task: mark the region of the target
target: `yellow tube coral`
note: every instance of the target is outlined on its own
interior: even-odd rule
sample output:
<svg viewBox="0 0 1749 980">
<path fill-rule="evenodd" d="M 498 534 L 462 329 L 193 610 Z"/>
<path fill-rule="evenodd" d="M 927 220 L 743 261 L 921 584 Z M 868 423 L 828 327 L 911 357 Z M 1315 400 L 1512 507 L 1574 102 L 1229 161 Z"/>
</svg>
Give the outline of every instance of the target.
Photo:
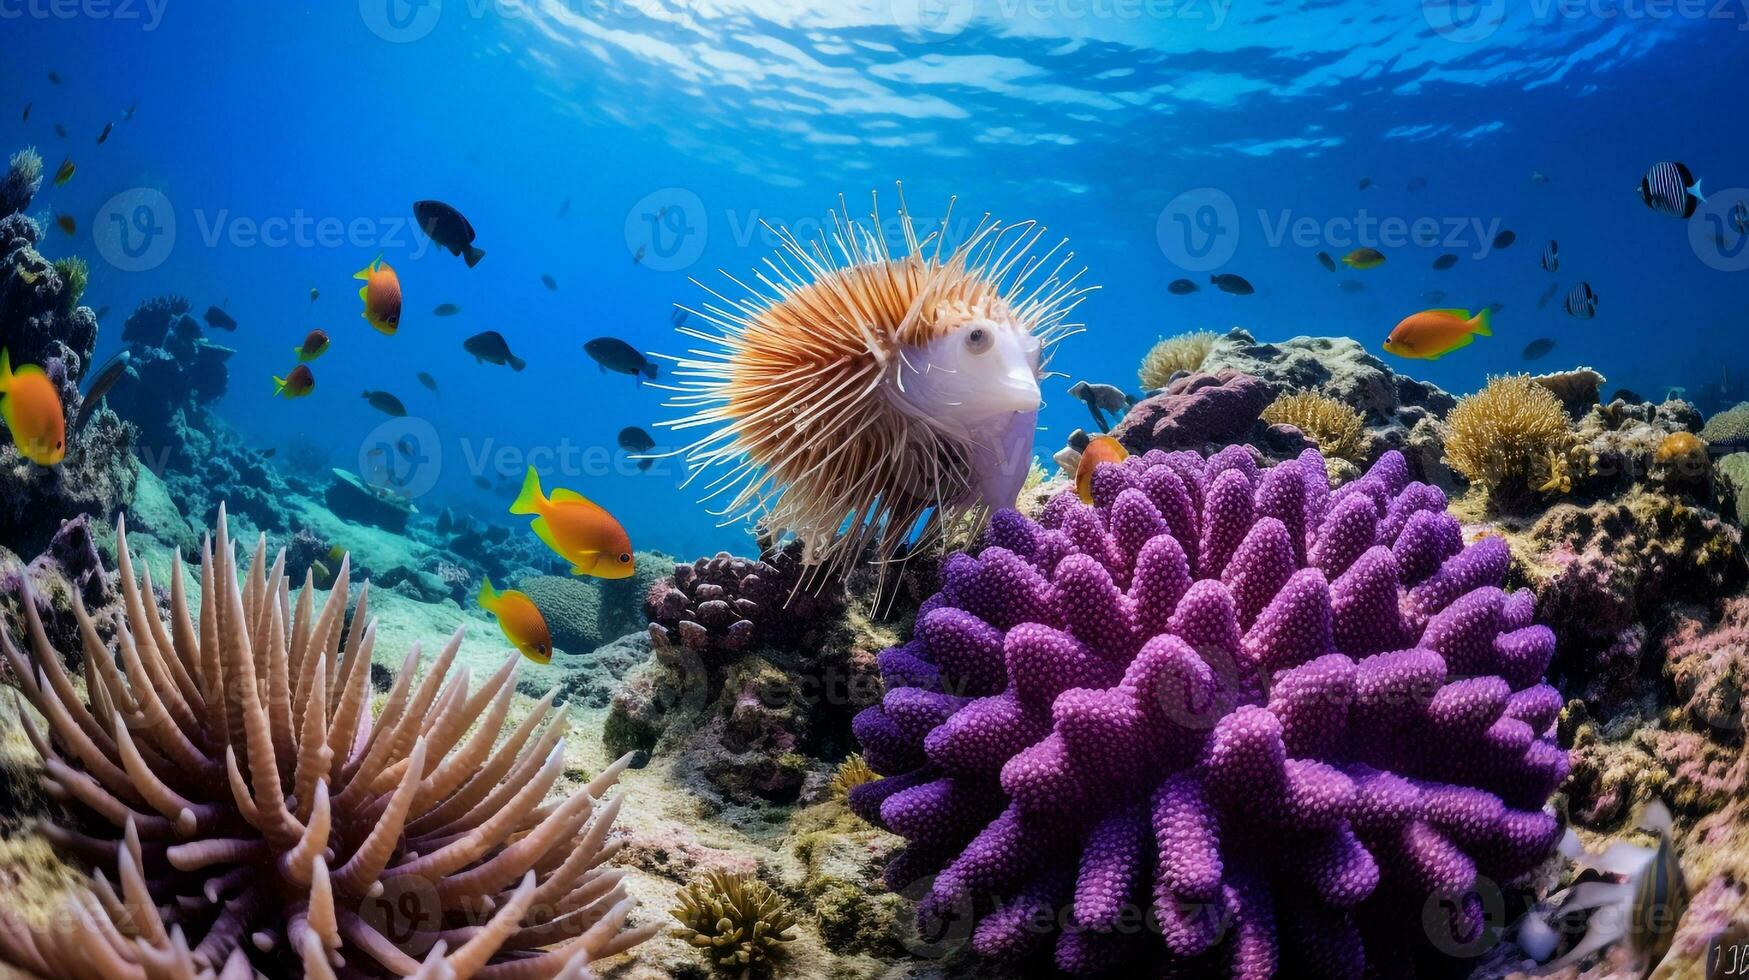
<svg viewBox="0 0 1749 980">
<path fill-rule="evenodd" d="M 1144 357 L 1138 371 L 1138 377 L 1145 390 L 1164 387 L 1175 372 L 1198 370 L 1220 336 L 1214 332 L 1202 331 L 1182 334 L 1158 341 Z"/>
<path fill-rule="evenodd" d="M 1544 492 L 1562 492 L 1571 488 L 1570 459 L 1574 436 L 1561 402 L 1547 389 L 1526 375 L 1493 377 L 1481 391 L 1460 399 L 1444 421 L 1445 459 L 1451 467 L 1497 502 L 1532 489 Z"/>
</svg>

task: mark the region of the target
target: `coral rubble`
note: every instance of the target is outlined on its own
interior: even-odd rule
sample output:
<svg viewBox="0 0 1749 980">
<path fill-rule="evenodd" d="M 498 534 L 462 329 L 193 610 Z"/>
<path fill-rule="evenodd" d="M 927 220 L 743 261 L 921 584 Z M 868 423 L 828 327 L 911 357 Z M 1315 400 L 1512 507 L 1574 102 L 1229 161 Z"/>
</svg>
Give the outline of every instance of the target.
<svg viewBox="0 0 1749 980">
<path fill-rule="evenodd" d="M 100 866 L 89 888 L 67 896 L 51 928 L 15 908 L 0 912 L 0 958 L 40 976 L 187 977 L 278 975 L 290 958 L 309 977 L 400 975 L 468 977 L 576 975 L 590 960 L 625 950 L 654 934 L 656 927 L 624 928 L 635 903 L 606 861 L 616 849 L 607 839 L 621 800 L 605 796 L 630 760 L 620 760 L 578 791 L 543 804 L 563 770 L 564 713 L 552 711 L 551 694 L 501 742 L 519 659 L 514 656 L 470 693 L 468 670 L 449 673 L 461 640 L 459 631 L 423 672 L 415 643 L 374 719 L 369 700 L 375 629 L 362 593 L 347 625 L 347 567 L 319 609 L 309 584 L 294 598 L 281 557 L 269 564 L 263 539 L 246 571 L 239 566 L 221 507 L 215 541 L 201 555 L 199 614 L 192 613 L 180 565 L 172 566 L 168 617 L 161 615 L 149 573 L 136 580 L 124 531 L 116 532 L 125 619 L 112 655 L 74 594 L 86 661 L 83 696 L 51 646 L 28 593 L 22 607 L 29 659 L 0 631 L 0 647 L 27 702 L 46 719 L 46 731 L 23 717 L 51 795 L 87 813 L 96 836 L 48 822 L 39 828 L 57 847 Z"/>
<path fill-rule="evenodd" d="M 1151 452 L 1096 474 L 1093 507 L 1059 493 L 1036 524 L 1009 511 L 996 517 L 979 556 L 956 555 L 944 565 L 942 591 L 923 605 L 914 640 L 879 656 L 887 691 L 854 725 L 870 766 L 887 777 L 851 791 L 853 809 L 908 839 L 908 847 L 886 870 L 890 886 L 921 888 L 920 918 L 944 928 L 971 919 L 971 949 L 1002 962 L 1049 960 L 1072 974 L 1136 963 L 1255 978 L 1288 968 L 1323 977 L 1404 976 L 1435 928 L 1462 944 L 1485 928 L 1477 877 L 1507 883 L 1548 855 L 1560 828 L 1544 807 L 1569 765 L 1552 735 L 1561 695 L 1541 681 L 1556 644 L 1527 593 L 1501 590 L 1511 556 L 1498 537 L 1466 545 L 1439 489 L 1412 481 L 1403 456 L 1387 451 L 1364 477 L 1331 494 L 1316 451 L 1261 472 L 1240 446 L 1212 455 Z"/>
</svg>

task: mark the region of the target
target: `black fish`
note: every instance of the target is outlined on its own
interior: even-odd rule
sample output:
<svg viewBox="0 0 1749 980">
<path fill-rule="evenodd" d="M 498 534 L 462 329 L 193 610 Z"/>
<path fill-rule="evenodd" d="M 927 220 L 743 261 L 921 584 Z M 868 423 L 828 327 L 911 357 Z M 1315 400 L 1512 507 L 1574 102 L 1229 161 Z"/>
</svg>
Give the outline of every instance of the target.
<svg viewBox="0 0 1749 980">
<path fill-rule="evenodd" d="M 96 140 L 98 145 L 104 144 L 112 132 L 115 124 L 111 122 L 106 124 Z"/>
<path fill-rule="evenodd" d="M 1221 291 L 1236 295 L 1250 295 L 1255 292 L 1254 287 L 1244 277 L 1234 274 L 1211 275 L 1210 282 L 1218 287 Z"/>
<path fill-rule="evenodd" d="M 616 338 L 604 337 L 591 340 L 584 345 L 585 352 L 599 364 L 601 371 L 611 371 L 632 375 L 639 385 L 644 378 L 653 379 L 658 378 L 658 365 L 650 361 L 630 345 Z"/>
<path fill-rule="evenodd" d="M 671 313 L 670 319 L 671 325 L 677 328 L 686 325 L 688 318 L 688 313 L 686 310 L 676 307 Z"/>
<path fill-rule="evenodd" d="M 1545 356 L 1555 348 L 1555 340 L 1547 338 L 1540 338 L 1532 341 L 1524 349 L 1522 354 L 1523 360 L 1536 360 Z"/>
<path fill-rule="evenodd" d="M 635 252 L 632 260 L 634 264 L 640 264 L 646 253 L 647 245 L 640 244 Z"/>
<path fill-rule="evenodd" d="M 1540 261 L 1541 268 L 1552 273 L 1558 271 L 1559 265 L 1558 242 L 1550 239 L 1545 246 Z"/>
<path fill-rule="evenodd" d="M 1199 287 L 1193 281 L 1181 278 L 1176 280 L 1169 284 L 1168 290 L 1171 294 L 1180 296 L 1190 294 L 1198 291 Z"/>
<path fill-rule="evenodd" d="M 650 434 L 641 428 L 634 426 L 622 429 L 618 435 L 618 445 L 629 452 L 634 453 L 644 453 L 654 448 L 654 441 Z M 646 458 L 638 461 L 639 470 L 648 470 L 653 463 L 654 459 Z"/>
<path fill-rule="evenodd" d="M 1366 290 L 1365 284 L 1357 280 L 1347 279 L 1339 282 L 1338 287 L 1343 291 L 1349 293 L 1359 293 Z"/>
<path fill-rule="evenodd" d="M 1654 211 L 1671 216 L 1685 219 L 1690 218 L 1705 199 L 1701 192 L 1701 183 L 1684 164 L 1677 162 L 1660 162 L 1651 167 L 1636 187 L 1643 202 Z"/>
<path fill-rule="evenodd" d="M 131 354 L 124 349 L 110 358 L 97 370 L 89 387 L 83 397 L 77 414 L 74 421 L 74 430 L 78 431 L 95 411 L 105 395 L 128 371 L 131 360 Z"/>
<path fill-rule="evenodd" d="M 1432 264 L 1432 269 L 1440 271 L 1448 270 L 1456 265 L 1459 260 L 1458 256 L 1451 253 L 1447 253 L 1436 258 Z"/>
<path fill-rule="evenodd" d="M 68 134 L 64 124 L 56 123 L 54 126 L 54 130 L 58 138 L 66 139 Z"/>
<path fill-rule="evenodd" d="M 28 104 L 24 107 L 21 122 L 28 122 L 31 112 L 33 103 L 26 103 Z"/>
<path fill-rule="evenodd" d="M 1496 301 L 1488 304 L 1486 308 L 1491 315 L 1497 314 L 1505 309 L 1505 304 Z"/>
<path fill-rule="evenodd" d="M 1321 266 L 1328 272 L 1336 272 L 1336 262 L 1327 252 L 1319 251 L 1316 257 Z"/>
<path fill-rule="evenodd" d="M 1569 292 L 1563 308 L 1572 316 L 1581 320 L 1591 320 L 1595 315 L 1599 298 L 1588 282 L 1581 282 Z"/>
<path fill-rule="evenodd" d="M 393 417 L 403 417 L 407 415 L 406 409 L 399 399 L 387 392 L 366 390 L 362 393 L 362 397 L 374 408 Z"/>
<path fill-rule="evenodd" d="M 443 303 L 434 308 L 433 313 L 434 316 L 443 317 L 451 316 L 459 312 L 460 308 L 456 304 L 450 303 Z"/>
<path fill-rule="evenodd" d="M 471 223 L 458 211 L 445 203 L 433 200 L 422 200 L 414 203 L 413 211 L 420 228 L 437 244 L 457 256 L 463 257 L 468 267 L 473 268 L 484 256 L 486 252 L 473 246 L 476 235 Z"/>
<path fill-rule="evenodd" d="M 1426 228 L 1421 228 L 1416 231 L 1418 244 L 1427 247 L 1434 245 L 1438 239 L 1438 235 L 1435 230 Z"/>
<path fill-rule="evenodd" d="M 1539 298 L 1537 302 L 1537 309 L 1541 310 L 1546 308 L 1547 305 L 1558 292 L 1560 287 L 1558 282 L 1551 282 L 1549 286 Z"/>
<path fill-rule="evenodd" d="M 61 78 L 56 71 L 50 71 L 47 75 L 48 80 L 53 84 L 57 85 L 61 84 Z"/>
<path fill-rule="evenodd" d="M 435 394 L 440 394 L 434 378 L 429 373 L 421 371 L 417 373 L 416 377 L 420 384 L 430 390 Z"/>
<path fill-rule="evenodd" d="M 1510 230 L 1503 230 L 1497 234 L 1492 243 L 1492 247 L 1497 250 L 1508 248 L 1516 241 L 1516 234 Z"/>
<path fill-rule="evenodd" d="M 499 365 L 506 365 L 519 372 L 525 368 L 526 362 L 512 354 L 504 337 L 496 331 L 485 331 L 466 339 L 463 343 L 464 350 L 473 355 L 477 362 L 487 362 Z"/>
<path fill-rule="evenodd" d="M 123 122 L 131 121 L 137 110 L 137 102 L 129 106 L 126 110 L 123 117 Z"/>
<path fill-rule="evenodd" d="M 1358 190 L 1364 191 L 1370 188 L 1373 183 L 1373 179 L 1370 177 L 1363 177 L 1358 184 Z"/>
<path fill-rule="evenodd" d="M 484 477 L 475 477 L 473 483 L 474 481 L 475 486 L 482 490 L 489 491 L 491 488 L 491 483 Z"/>
<path fill-rule="evenodd" d="M 546 288 L 555 292 L 558 287 L 555 279 L 551 276 L 543 273 L 540 277 L 541 281 Z"/>
<path fill-rule="evenodd" d="M 238 326 L 237 322 L 223 310 L 216 306 L 210 306 L 203 316 L 204 321 L 211 327 L 231 332 L 235 331 Z"/>
<path fill-rule="evenodd" d="M 261 456 L 266 459 L 271 459 L 277 454 L 277 447 L 271 447 L 260 451 Z"/>
</svg>

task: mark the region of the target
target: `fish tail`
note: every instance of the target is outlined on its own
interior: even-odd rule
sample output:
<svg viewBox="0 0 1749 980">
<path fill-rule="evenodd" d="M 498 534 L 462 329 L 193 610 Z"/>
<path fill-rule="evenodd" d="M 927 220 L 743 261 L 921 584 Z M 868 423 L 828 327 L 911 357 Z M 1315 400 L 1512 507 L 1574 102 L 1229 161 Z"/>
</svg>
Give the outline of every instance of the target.
<svg viewBox="0 0 1749 980">
<path fill-rule="evenodd" d="M 1473 333 L 1483 336 L 1492 336 L 1491 325 L 1491 310 L 1484 306 L 1471 321 Z"/>
<path fill-rule="evenodd" d="M 1694 185 L 1687 190 L 1701 203 L 1706 203 L 1707 199 L 1702 192 L 1702 178 L 1696 178 Z"/>
<path fill-rule="evenodd" d="M 469 245 L 464 256 L 464 261 L 469 268 L 475 267 L 485 256 L 485 250 L 470 246 Z"/>
<path fill-rule="evenodd" d="M 526 361 L 514 355 L 507 355 L 507 363 L 514 371 L 519 372 L 523 371 L 526 366 Z"/>
<path fill-rule="evenodd" d="M 538 474 L 534 466 L 529 466 L 521 491 L 508 511 L 513 514 L 538 514 L 544 499 Z"/>
<path fill-rule="evenodd" d="M 10 388 L 13 377 L 9 354 L 9 349 L 0 348 L 0 393 L 6 393 Z"/>
<path fill-rule="evenodd" d="M 275 376 L 272 378 L 273 386 L 273 392 L 274 396 L 280 396 L 284 392 L 287 383 L 285 378 Z"/>
<path fill-rule="evenodd" d="M 484 576 L 477 600 L 483 609 L 490 611 L 499 598 L 499 593 L 492 584 L 489 576 Z"/>
</svg>

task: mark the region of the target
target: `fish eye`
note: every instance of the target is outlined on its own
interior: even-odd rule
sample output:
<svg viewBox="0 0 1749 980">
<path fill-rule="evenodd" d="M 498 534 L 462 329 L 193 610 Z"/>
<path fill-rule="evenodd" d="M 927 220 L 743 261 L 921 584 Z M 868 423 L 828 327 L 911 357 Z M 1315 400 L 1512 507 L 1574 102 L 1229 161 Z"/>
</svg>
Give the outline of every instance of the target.
<svg viewBox="0 0 1749 980">
<path fill-rule="evenodd" d="M 627 553 L 622 553 L 619 557 L 620 563 L 629 563 L 631 560 L 631 555 Z"/>
<path fill-rule="evenodd" d="M 966 343 L 968 350 L 975 354 L 980 354 L 989 350 L 993 342 L 992 332 L 980 326 L 969 331 L 966 337 Z"/>
</svg>

